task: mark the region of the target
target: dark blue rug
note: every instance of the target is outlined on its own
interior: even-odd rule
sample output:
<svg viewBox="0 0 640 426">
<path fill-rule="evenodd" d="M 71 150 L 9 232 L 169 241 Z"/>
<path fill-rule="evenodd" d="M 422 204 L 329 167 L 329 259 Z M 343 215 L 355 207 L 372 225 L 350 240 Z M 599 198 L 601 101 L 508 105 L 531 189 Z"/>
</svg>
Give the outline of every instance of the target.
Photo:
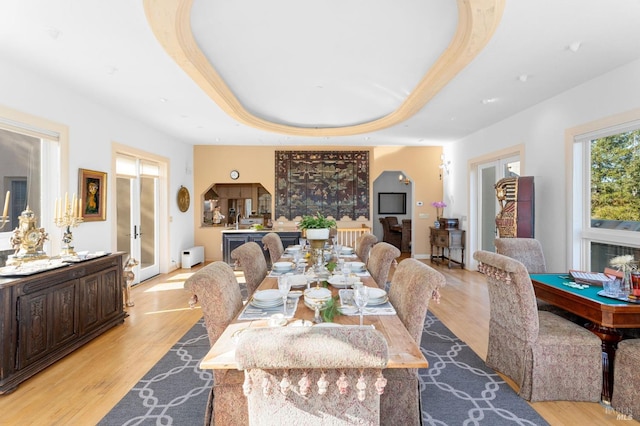
<svg viewBox="0 0 640 426">
<path fill-rule="evenodd" d="M 548 425 L 545 421 L 521 398 L 463 342 L 450 332 L 436 317 L 429 313 L 426 320 L 422 340 L 422 350 L 429 362 L 430 368 L 420 370 L 423 425 Z M 204 423 L 204 414 L 209 391 L 212 385 L 212 377 L 210 371 L 198 369 L 198 365 L 209 349 L 209 341 L 201 319 L 98 424 L 105 426 L 161 425 L 200 426 Z"/>
</svg>

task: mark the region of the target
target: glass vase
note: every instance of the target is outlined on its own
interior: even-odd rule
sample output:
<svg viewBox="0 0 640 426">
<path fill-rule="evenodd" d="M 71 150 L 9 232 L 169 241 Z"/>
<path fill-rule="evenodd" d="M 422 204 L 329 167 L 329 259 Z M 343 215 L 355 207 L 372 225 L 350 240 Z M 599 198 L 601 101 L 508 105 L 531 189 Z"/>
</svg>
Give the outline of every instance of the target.
<svg viewBox="0 0 640 426">
<path fill-rule="evenodd" d="M 620 288 L 620 297 L 624 297 L 628 296 L 631 292 L 631 271 L 627 269 L 623 269 L 623 275 Z"/>
</svg>

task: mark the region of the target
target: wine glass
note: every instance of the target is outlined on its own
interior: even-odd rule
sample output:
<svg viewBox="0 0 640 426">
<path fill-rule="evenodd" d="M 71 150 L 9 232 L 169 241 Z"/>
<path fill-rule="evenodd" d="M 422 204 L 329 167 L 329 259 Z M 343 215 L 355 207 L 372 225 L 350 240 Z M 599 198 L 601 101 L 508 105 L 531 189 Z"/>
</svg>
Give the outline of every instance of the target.
<svg viewBox="0 0 640 426">
<path fill-rule="evenodd" d="M 351 271 L 351 267 L 350 263 L 343 261 L 340 264 L 340 271 L 342 272 L 345 285 L 348 283 L 348 277 Z"/>
<path fill-rule="evenodd" d="M 368 302 L 369 298 L 368 287 L 364 285 L 354 287 L 354 301 L 359 310 L 360 318 L 360 326 L 363 326 L 363 317 L 364 309 Z"/>
<path fill-rule="evenodd" d="M 287 275 L 282 275 L 278 277 L 278 289 L 283 299 L 283 311 L 286 316 L 287 312 L 287 307 L 286 309 L 287 301 L 287 296 L 290 290 L 291 286 L 291 282 Z"/>
</svg>

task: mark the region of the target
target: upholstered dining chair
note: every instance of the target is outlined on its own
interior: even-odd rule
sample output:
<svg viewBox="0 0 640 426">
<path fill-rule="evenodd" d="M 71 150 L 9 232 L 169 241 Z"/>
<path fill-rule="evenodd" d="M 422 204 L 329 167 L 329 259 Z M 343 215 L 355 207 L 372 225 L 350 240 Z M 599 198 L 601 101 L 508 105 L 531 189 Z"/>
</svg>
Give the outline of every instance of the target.
<svg viewBox="0 0 640 426">
<path fill-rule="evenodd" d="M 284 247 L 281 239 L 279 235 L 274 232 L 269 232 L 262 238 L 262 242 L 264 246 L 264 249 L 269 251 L 270 259 L 271 264 L 278 261 L 282 256 L 284 252 Z"/>
<path fill-rule="evenodd" d="M 613 395 L 611 399 L 611 406 L 616 409 L 619 413 L 636 420 L 640 418 L 640 373 L 638 373 L 638 367 L 640 364 L 640 339 L 627 339 L 619 343 L 616 352 L 615 367 L 613 371 Z"/>
<path fill-rule="evenodd" d="M 250 297 L 268 274 L 267 264 L 261 247 L 255 242 L 249 241 L 234 249 L 231 253 L 231 258 L 235 261 L 237 265 L 241 267 L 244 273 L 247 292 L 247 297 Z"/>
<path fill-rule="evenodd" d="M 241 293 L 233 269 L 226 262 L 218 261 L 205 266 L 188 278 L 184 284 L 185 289 L 193 294 L 193 303 L 200 303 L 210 344 L 213 345 L 243 306 Z M 243 375 L 236 370 L 213 370 L 214 383 L 210 392 L 205 414 L 205 425 L 222 424 L 247 424 L 246 405 L 242 392 Z"/>
<path fill-rule="evenodd" d="M 522 263 L 530 274 L 541 274 L 547 272 L 546 262 L 542 246 L 538 240 L 531 238 L 497 238 L 493 241 L 496 248 L 496 253 L 501 254 L 516 260 Z M 545 301 L 537 300 L 538 309 L 548 311 L 563 317 L 577 323 L 582 323 L 587 322 L 579 317 L 563 309 Z"/>
<path fill-rule="evenodd" d="M 356 242 L 355 247 L 355 253 L 362 262 L 367 263 L 369 258 L 371 248 L 379 241 L 376 236 L 370 233 L 363 233 Z"/>
<path fill-rule="evenodd" d="M 408 258 L 400 262 L 394 273 L 389 293 L 389 300 L 396 310 L 398 316 L 419 347 L 421 343 L 422 333 L 430 300 L 437 295 L 440 288 L 446 285 L 446 279 L 442 274 L 424 263 L 412 258 Z M 384 374 L 387 379 L 387 392 L 381 396 L 381 423 L 387 425 L 421 425 L 420 393 L 418 373 L 417 369 L 385 369 Z"/>
<path fill-rule="evenodd" d="M 601 340 L 594 334 L 582 327 L 553 313 L 538 310 L 533 287 L 528 272 L 522 263 L 506 256 L 485 251 L 477 251 L 473 258 L 479 262 L 479 271 L 486 275 L 490 305 L 489 338 L 486 365 L 510 377 L 519 387 L 519 395 L 529 401 L 567 400 L 572 401 L 599 401 L 602 387 L 602 358 Z"/>
<path fill-rule="evenodd" d="M 249 425 L 298 425 L 303 424 L 326 425 L 342 425 L 353 424 L 380 425 L 380 393 L 386 392 L 386 381 L 382 372 L 388 361 L 388 345 L 383 335 L 375 329 L 354 326 L 344 327 L 308 327 L 258 328 L 248 329 L 240 335 L 236 347 L 235 357 L 238 368 L 245 371 L 244 391 L 248 402 Z"/>
<path fill-rule="evenodd" d="M 380 223 L 382 224 L 383 230 L 383 241 L 392 245 L 400 249 L 402 240 L 402 233 L 394 231 L 391 228 L 392 224 L 398 224 L 397 217 L 385 217 L 383 218 L 379 218 Z"/>
<path fill-rule="evenodd" d="M 375 281 L 380 288 L 386 289 L 389 272 L 392 264 L 401 254 L 400 250 L 396 247 L 388 243 L 383 242 L 379 242 L 371 248 L 369 259 L 367 264 L 367 268 Z"/>
</svg>

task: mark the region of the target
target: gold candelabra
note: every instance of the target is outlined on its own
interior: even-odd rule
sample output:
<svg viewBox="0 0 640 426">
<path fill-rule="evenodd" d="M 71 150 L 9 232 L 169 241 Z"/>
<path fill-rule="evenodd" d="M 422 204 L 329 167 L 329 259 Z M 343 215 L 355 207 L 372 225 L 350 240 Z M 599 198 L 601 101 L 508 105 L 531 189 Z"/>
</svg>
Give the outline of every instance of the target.
<svg viewBox="0 0 640 426">
<path fill-rule="evenodd" d="M 62 239 L 63 245 L 61 252 L 61 256 L 75 256 L 76 254 L 72 245 L 73 237 L 71 229 L 72 227 L 76 227 L 83 222 L 83 218 L 81 214 L 82 199 L 77 199 L 74 193 L 70 202 L 67 194 L 65 194 L 64 201 L 60 199 L 56 199 L 54 223 L 58 227 L 65 228 Z"/>
</svg>

